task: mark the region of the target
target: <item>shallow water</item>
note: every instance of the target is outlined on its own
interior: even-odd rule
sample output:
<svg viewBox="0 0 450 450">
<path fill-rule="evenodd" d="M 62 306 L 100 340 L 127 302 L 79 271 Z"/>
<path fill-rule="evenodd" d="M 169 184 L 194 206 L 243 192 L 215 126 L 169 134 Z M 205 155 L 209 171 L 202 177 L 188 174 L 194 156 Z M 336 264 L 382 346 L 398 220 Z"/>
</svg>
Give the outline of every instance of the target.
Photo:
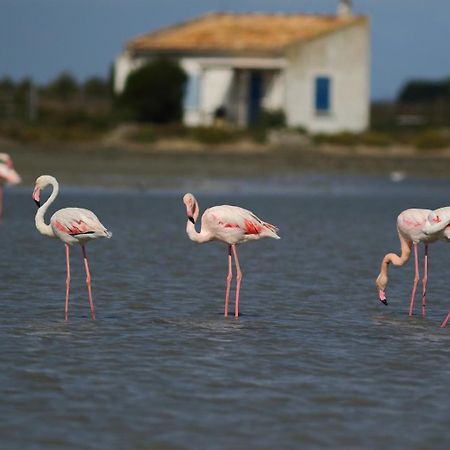
<svg viewBox="0 0 450 450">
<path fill-rule="evenodd" d="M 34 208 L 29 187 L 6 192 L 6 216 L 0 226 L 1 259 L 0 269 L 2 312 L 0 319 L 1 372 L 0 447 L 7 449 L 320 449 L 384 448 L 395 449 L 450 449 L 450 421 L 448 401 L 450 329 L 438 328 L 450 307 L 447 285 L 450 247 L 441 242 L 430 247 L 429 307 L 426 318 L 407 316 L 408 298 L 413 275 L 411 262 L 404 268 L 391 270 L 388 308 L 378 302 L 373 283 L 383 253 L 399 248 L 395 227 L 396 214 L 407 207 L 437 207 L 450 204 L 447 181 L 411 180 L 396 184 L 382 178 L 306 176 L 296 178 L 181 182 L 182 188 L 197 193 L 201 209 L 224 202 L 243 206 L 280 227 L 281 241 L 267 239 L 238 247 L 244 275 L 241 297 L 241 318 L 222 317 L 227 258 L 224 245 L 213 243 L 200 246 L 187 240 L 181 192 L 169 189 L 148 191 L 75 189 L 63 186 L 55 207 L 81 206 L 93 209 L 114 234 L 113 239 L 88 244 L 97 320 L 90 321 L 80 249 L 72 248 L 72 292 L 69 323 L 63 321 L 65 268 L 63 244 L 40 236 L 34 227 Z"/>
</svg>

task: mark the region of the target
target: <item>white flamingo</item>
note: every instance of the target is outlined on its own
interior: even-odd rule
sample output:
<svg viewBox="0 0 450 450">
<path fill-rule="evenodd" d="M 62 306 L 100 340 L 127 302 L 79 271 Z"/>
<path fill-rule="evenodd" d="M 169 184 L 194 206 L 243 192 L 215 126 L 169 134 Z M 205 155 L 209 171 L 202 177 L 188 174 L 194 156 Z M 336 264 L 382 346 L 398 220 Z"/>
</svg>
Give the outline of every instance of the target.
<svg viewBox="0 0 450 450">
<path fill-rule="evenodd" d="M 413 208 L 402 211 L 397 218 L 397 229 L 401 247 L 401 256 L 394 253 L 388 253 L 382 259 L 380 272 L 376 280 L 376 285 L 378 289 L 379 300 L 387 306 L 387 302 L 385 290 L 388 283 L 388 267 L 391 263 L 396 266 L 402 266 L 407 263 L 410 257 L 412 246 L 414 249 L 414 257 L 415 273 L 409 307 L 409 315 L 413 316 L 414 303 L 417 287 L 419 280 L 419 266 L 418 247 L 419 243 L 424 243 L 424 263 L 422 283 L 422 316 L 425 316 L 427 286 L 428 274 L 428 245 L 439 240 L 449 241 L 450 237 L 450 233 L 446 228 L 450 220 L 450 210 L 447 224 L 443 227 L 435 226 L 431 226 L 429 222 L 433 224 L 438 220 L 432 210 Z"/>
<path fill-rule="evenodd" d="M 13 185 L 19 184 L 21 182 L 21 178 L 14 168 L 12 160 L 9 154 L 5 153 L 0 153 L 0 220 L 3 215 L 3 202 L 4 190 L 3 185 L 6 183 Z"/>
<path fill-rule="evenodd" d="M 232 256 L 233 254 L 237 273 L 236 281 L 235 312 L 235 317 L 239 316 L 239 301 L 240 287 L 242 279 L 242 273 L 237 254 L 236 245 L 242 243 L 267 237 L 277 239 L 281 239 L 277 234 L 278 228 L 261 220 L 254 214 L 250 211 L 239 207 L 226 205 L 212 207 L 206 210 L 202 216 L 201 223 L 201 231 L 197 232 L 195 228 L 195 224 L 199 215 L 199 209 L 198 202 L 192 194 L 188 193 L 184 195 L 183 200 L 188 218 L 186 229 L 187 234 L 192 241 L 199 243 L 203 243 L 215 240 L 228 244 L 228 272 L 225 299 L 224 316 L 228 316 L 228 305 L 232 276 Z"/>
<path fill-rule="evenodd" d="M 423 233 L 428 236 L 432 236 L 439 235 L 446 241 L 450 241 L 450 207 L 443 207 L 430 212 L 424 225 L 422 229 Z M 446 327 L 450 319 L 450 311 L 442 323 L 441 324 L 441 328 Z"/>
<path fill-rule="evenodd" d="M 102 224 L 94 213 L 90 210 L 79 208 L 63 208 L 54 213 L 50 220 L 50 224 L 46 224 L 44 220 L 44 215 L 57 196 L 59 191 L 59 185 L 57 181 L 54 177 L 48 175 L 44 175 L 37 178 L 32 197 L 39 207 L 35 217 L 36 227 L 41 234 L 49 237 L 58 238 L 65 243 L 66 263 L 67 272 L 66 285 L 65 312 L 65 320 L 68 320 L 69 295 L 70 287 L 70 245 L 77 244 L 81 245 L 86 275 L 86 281 L 88 292 L 91 315 L 92 319 L 95 319 L 95 314 L 92 296 L 91 282 L 91 278 L 85 246 L 87 242 L 100 238 L 110 238 L 112 235 Z M 41 205 L 40 200 L 40 193 L 48 184 L 53 187 L 52 193 L 45 203 Z"/>
</svg>

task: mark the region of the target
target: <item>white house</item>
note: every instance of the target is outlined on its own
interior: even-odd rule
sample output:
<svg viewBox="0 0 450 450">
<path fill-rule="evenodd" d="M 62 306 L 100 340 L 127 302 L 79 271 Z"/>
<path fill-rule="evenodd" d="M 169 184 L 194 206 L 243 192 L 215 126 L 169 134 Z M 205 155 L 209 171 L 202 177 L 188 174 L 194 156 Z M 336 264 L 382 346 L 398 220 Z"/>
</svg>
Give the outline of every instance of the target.
<svg viewBox="0 0 450 450">
<path fill-rule="evenodd" d="M 369 123 L 370 59 L 369 21 L 367 17 L 352 14 L 350 0 L 340 0 L 336 15 L 277 14 L 255 13 L 236 14 L 230 13 L 211 13 L 131 39 L 115 61 L 115 90 L 119 93 L 123 90 L 128 74 L 152 58 L 163 55 L 177 59 L 189 77 L 184 100 L 184 122 L 191 126 L 211 124 L 218 113 L 225 114 L 227 121 L 244 127 L 255 122 L 261 110 L 284 110 L 288 126 L 302 126 L 312 132 L 332 133 L 342 131 L 360 132 L 366 129 Z"/>
</svg>

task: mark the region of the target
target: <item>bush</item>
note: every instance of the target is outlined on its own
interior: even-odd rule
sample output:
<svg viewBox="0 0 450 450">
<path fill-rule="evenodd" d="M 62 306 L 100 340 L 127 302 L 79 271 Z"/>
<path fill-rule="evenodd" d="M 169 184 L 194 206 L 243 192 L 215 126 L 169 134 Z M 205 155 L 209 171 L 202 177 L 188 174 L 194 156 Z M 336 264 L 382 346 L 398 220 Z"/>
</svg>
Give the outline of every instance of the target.
<svg viewBox="0 0 450 450">
<path fill-rule="evenodd" d="M 425 150 L 428 149 L 438 149 L 448 147 L 450 147 L 450 138 L 443 133 L 439 130 L 430 130 L 422 133 L 413 139 L 413 143 L 417 148 Z"/>
<path fill-rule="evenodd" d="M 267 128 L 265 129 L 274 128 L 281 128 L 286 126 L 286 120 L 285 115 L 283 110 L 262 110 L 259 115 L 256 123 L 256 127 Z"/>
<path fill-rule="evenodd" d="M 373 131 L 369 131 L 360 135 L 361 143 L 367 145 L 372 146 L 385 147 L 390 145 L 393 143 L 393 139 L 390 135 L 383 133 Z"/>
<path fill-rule="evenodd" d="M 365 145 L 383 147 L 391 145 L 394 141 L 393 137 L 391 135 L 372 131 L 367 131 L 363 133 L 355 133 L 345 132 L 334 134 L 319 134 L 314 136 L 314 142 L 318 144 L 325 143 L 346 146 Z"/>
<path fill-rule="evenodd" d="M 178 121 L 182 118 L 182 105 L 184 88 L 187 78 L 186 74 L 178 64 L 168 59 L 161 58 L 151 62 L 133 72 L 128 76 L 123 94 L 120 97 L 120 104 L 128 108 L 135 119 L 139 121 L 147 121 L 157 123 L 166 123 Z"/>
<path fill-rule="evenodd" d="M 190 131 L 191 136 L 197 141 L 206 144 L 212 144 L 210 145 L 228 143 L 236 141 L 240 136 L 238 132 L 227 129 L 211 127 L 198 127 L 196 128 L 192 128 Z"/>
<path fill-rule="evenodd" d="M 152 143 L 156 141 L 155 130 L 150 126 L 146 126 L 141 128 L 140 128 L 134 132 L 130 135 L 131 140 L 136 142 L 143 143 Z"/>
<path fill-rule="evenodd" d="M 318 144 L 327 143 L 336 145 L 349 146 L 353 146 L 359 143 L 360 140 L 358 134 L 347 132 L 341 132 L 343 133 L 331 134 L 318 134 L 314 136 L 314 142 Z"/>
</svg>

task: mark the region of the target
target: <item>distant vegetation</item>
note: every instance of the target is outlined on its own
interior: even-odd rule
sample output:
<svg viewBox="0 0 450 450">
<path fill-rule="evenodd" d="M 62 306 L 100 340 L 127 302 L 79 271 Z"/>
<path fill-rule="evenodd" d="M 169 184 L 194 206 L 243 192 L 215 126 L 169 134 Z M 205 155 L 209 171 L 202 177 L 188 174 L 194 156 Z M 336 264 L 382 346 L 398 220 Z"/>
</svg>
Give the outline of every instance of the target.
<svg viewBox="0 0 450 450">
<path fill-rule="evenodd" d="M 401 90 L 397 100 L 400 103 L 423 103 L 446 102 L 450 102 L 450 78 L 436 81 L 424 80 L 414 80 L 407 83 L 405 85 Z"/>
<path fill-rule="evenodd" d="M 228 124 L 225 118 L 218 116 L 213 126 L 188 128 L 182 125 L 182 104 L 186 75 L 178 65 L 170 60 L 163 59 L 153 61 L 129 75 L 123 95 L 115 96 L 112 88 L 113 78 L 92 77 L 81 82 L 65 71 L 45 85 L 37 85 L 30 79 L 15 81 L 8 78 L 0 79 L 0 136 L 24 142 L 75 141 L 91 141 L 101 138 L 124 122 L 140 123 L 127 138 L 136 142 L 149 143 L 171 138 L 191 140 L 210 145 L 248 140 L 259 143 L 266 142 L 269 130 L 286 128 L 286 121 L 283 111 L 262 111 L 255 124 L 249 129 L 239 129 Z M 403 86 L 394 102 L 375 102 L 371 108 L 371 127 L 367 132 L 358 134 L 348 133 L 308 136 L 307 130 L 300 127 L 289 132 L 307 136 L 314 144 L 329 144 L 350 147 L 361 145 L 384 147 L 395 145 L 413 146 L 419 149 L 436 149 L 450 146 L 450 78 L 440 80 L 412 80 Z"/>
<path fill-rule="evenodd" d="M 111 127 L 117 122 L 117 116 L 112 107 L 112 98 L 111 81 L 96 77 L 92 77 L 80 84 L 71 74 L 65 72 L 45 85 L 36 85 L 29 78 L 15 83 L 9 78 L 0 79 L 0 133 L 8 137 L 23 141 L 74 140 L 91 140 Z"/>
</svg>

